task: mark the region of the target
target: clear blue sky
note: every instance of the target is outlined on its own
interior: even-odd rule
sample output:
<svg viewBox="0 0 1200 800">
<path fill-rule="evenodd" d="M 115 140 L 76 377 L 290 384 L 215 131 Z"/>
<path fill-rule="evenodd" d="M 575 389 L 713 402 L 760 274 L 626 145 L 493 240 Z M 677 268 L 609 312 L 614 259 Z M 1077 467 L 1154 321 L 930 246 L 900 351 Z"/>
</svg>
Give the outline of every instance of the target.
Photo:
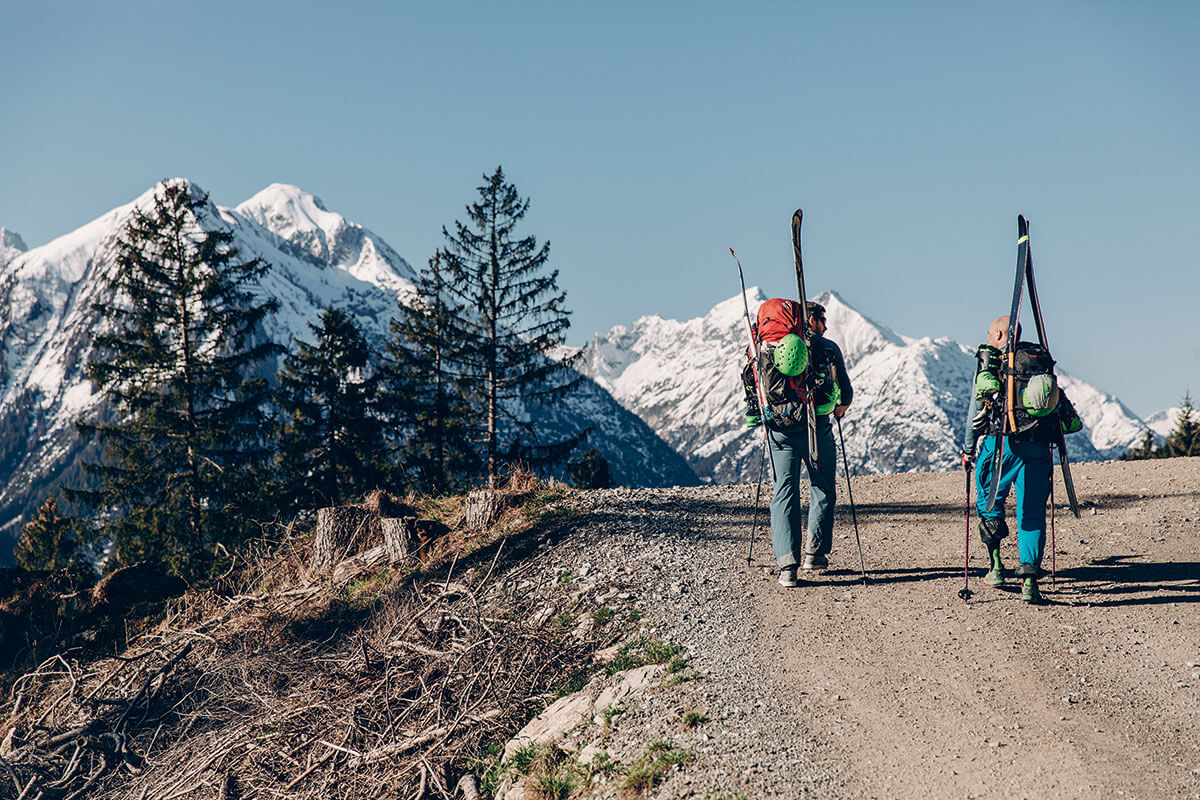
<svg viewBox="0 0 1200 800">
<path fill-rule="evenodd" d="M 752 283 L 781 296 L 795 292 L 788 233 L 791 210 L 805 208 L 807 284 L 811 293 L 833 287 L 861 311 L 907 335 L 951 336 L 972 346 L 1010 302 L 1017 212 L 1028 215 L 1051 348 L 1064 368 L 1117 395 L 1142 415 L 1177 403 L 1186 388 L 1200 395 L 1200 340 L 1192 330 L 1200 294 L 1196 245 L 1200 204 L 1200 6 L 1194 2 L 829 3 L 805 2 L 424 2 L 10 2 L 0 15 L 0 222 L 36 247 L 133 198 L 162 177 L 186 175 L 224 205 L 235 205 L 274 180 L 297 184 L 381 235 L 418 268 L 440 244 L 442 227 L 461 217 L 482 175 L 500 165 L 533 204 L 524 229 L 549 242 L 573 311 L 572 344 L 648 313 L 682 319 L 699 315 L 738 289 L 728 246 L 736 247 Z"/>
</svg>

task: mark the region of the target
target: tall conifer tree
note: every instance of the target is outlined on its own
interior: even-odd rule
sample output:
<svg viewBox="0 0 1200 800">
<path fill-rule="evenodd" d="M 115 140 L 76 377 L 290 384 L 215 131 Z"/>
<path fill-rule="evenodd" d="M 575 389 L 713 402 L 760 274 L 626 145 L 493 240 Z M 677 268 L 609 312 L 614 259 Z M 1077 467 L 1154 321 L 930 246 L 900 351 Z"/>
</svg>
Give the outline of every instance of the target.
<svg viewBox="0 0 1200 800">
<path fill-rule="evenodd" d="M 460 353 L 473 334 L 468 328 L 461 308 L 448 298 L 440 255 L 435 255 L 417 281 L 415 297 L 408 303 L 401 303 L 399 317 L 392 322 L 383 385 L 390 415 L 403 433 L 402 459 L 409 477 L 425 491 L 439 493 L 450 490 L 477 474 L 480 465 L 471 438 L 475 414 L 467 399 L 468 391 L 462 379 Z"/>
<path fill-rule="evenodd" d="M 368 342 L 351 316 L 331 305 L 320 312 L 320 325 L 309 324 L 316 343 L 297 340 L 280 373 L 278 394 L 283 423 L 280 439 L 280 459 L 286 494 L 305 508 L 341 504 L 385 483 L 389 460 L 378 406 L 379 378 L 370 365 Z"/>
<path fill-rule="evenodd" d="M 558 270 L 545 271 L 549 255 L 549 241 L 539 246 L 534 236 L 518 237 L 515 229 L 529 209 L 529 200 L 521 198 L 514 184 L 507 183 L 501 166 L 497 170 L 478 187 L 479 201 L 467 206 L 468 222 L 456 221 L 454 233 L 442 228 L 447 243 L 439 253 L 446 270 L 446 287 L 451 297 L 471 315 L 472 335 L 465 341 L 461 359 L 466 375 L 477 379 L 483 408 L 482 431 L 489 482 L 494 482 L 503 460 L 529 459 L 538 450 L 551 457 L 564 456 L 585 434 L 564 442 L 538 443 L 537 449 L 521 442 L 519 435 L 506 442 L 500 421 L 508 400 L 550 401 L 574 387 L 581 378 L 550 357 L 551 350 L 564 342 L 570 316 L 565 307 L 565 294 L 557 285 Z M 533 432 L 533 426 L 510 419 L 510 426 Z"/>
<path fill-rule="evenodd" d="M 1189 392 L 1185 392 L 1179 412 L 1176 417 L 1175 426 L 1169 434 L 1159 451 L 1160 455 L 1166 457 L 1195 456 L 1200 455 L 1200 417 L 1197 413 Z"/>
<path fill-rule="evenodd" d="M 56 497 L 50 496 L 42 505 L 35 518 L 24 527 L 15 551 L 15 560 L 22 567 L 29 570 L 58 569 L 81 565 L 85 562 L 80 547 L 74 521 L 63 517 L 58 513 Z"/>
<path fill-rule="evenodd" d="M 145 560 L 163 561 L 183 575 L 204 575 L 218 550 L 229 550 L 252 533 L 258 473 L 269 456 L 268 383 L 255 373 L 281 349 L 263 337 L 261 323 L 276 307 L 275 301 L 258 298 L 250 287 L 270 266 L 259 258 L 242 261 L 226 229 L 205 230 L 200 216 L 214 217 L 207 198 L 185 180 L 171 180 L 157 186 L 149 210 L 134 209 L 121 235 L 108 270 L 112 301 L 95 307 L 102 318 L 87 372 L 112 407 L 116 422 L 77 422 L 84 438 L 96 437 L 104 452 L 99 462 L 83 465 L 98 481 L 96 489 L 68 491 L 71 499 L 87 503 L 98 512 L 92 536 L 113 548 L 109 567 Z"/>
</svg>

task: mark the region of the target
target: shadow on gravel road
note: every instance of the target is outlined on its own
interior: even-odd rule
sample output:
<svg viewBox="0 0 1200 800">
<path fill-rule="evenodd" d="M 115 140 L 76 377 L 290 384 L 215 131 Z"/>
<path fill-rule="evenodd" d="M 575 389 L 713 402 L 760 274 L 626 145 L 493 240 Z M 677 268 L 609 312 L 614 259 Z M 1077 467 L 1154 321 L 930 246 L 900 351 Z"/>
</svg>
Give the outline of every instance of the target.
<svg viewBox="0 0 1200 800">
<path fill-rule="evenodd" d="M 953 568 L 941 567 L 902 569 L 873 570 L 868 566 L 867 570 L 868 586 L 874 584 L 896 584 L 935 580 L 957 576 L 961 578 L 961 569 L 956 572 Z M 801 576 L 806 584 L 820 585 L 821 584 L 849 586 L 855 584 L 862 585 L 862 573 L 856 569 L 849 568 L 829 569 L 817 576 L 806 573 Z"/>
<path fill-rule="evenodd" d="M 1079 505 L 1081 509 L 1098 508 L 1102 510 L 1106 508 L 1118 508 L 1128 506 L 1142 506 L 1151 500 L 1176 497 L 1196 497 L 1199 493 L 1193 490 L 1186 490 L 1149 494 L 1137 494 L 1112 492 L 1089 495 L 1085 494 L 1087 486 L 1079 494 Z M 1055 507 L 1065 507 L 1060 501 Z"/>
<path fill-rule="evenodd" d="M 1146 605 L 1182 602 L 1200 602 L 1200 562 L 1141 562 L 1137 554 L 1111 556 L 1077 567 L 1060 570 L 1057 574 L 1059 579 L 1074 582 L 1076 590 L 1111 598 L 1092 603 L 1099 606 Z"/>
</svg>

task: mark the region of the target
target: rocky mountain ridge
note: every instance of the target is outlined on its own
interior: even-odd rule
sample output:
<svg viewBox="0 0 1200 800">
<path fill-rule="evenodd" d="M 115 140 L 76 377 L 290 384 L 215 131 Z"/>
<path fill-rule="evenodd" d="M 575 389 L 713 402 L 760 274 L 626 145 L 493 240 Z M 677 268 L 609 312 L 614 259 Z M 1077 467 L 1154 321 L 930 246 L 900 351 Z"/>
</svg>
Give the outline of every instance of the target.
<svg viewBox="0 0 1200 800">
<path fill-rule="evenodd" d="M 738 371 L 748 340 L 740 294 L 719 303 L 703 317 L 680 322 L 651 315 L 596 336 L 584 349 L 582 369 L 686 457 L 698 475 L 712 482 L 743 482 L 757 479 L 762 457 L 762 432 L 742 427 L 743 392 Z M 858 312 L 836 293 L 828 290 L 814 298 L 826 307 L 829 337 L 842 348 L 855 398 L 842 423 L 849 466 L 857 474 L 951 469 L 956 467 L 975 362 L 973 351 L 949 338 L 918 338 L 902 335 Z M 1084 421 L 1086 430 L 1068 438 L 1068 450 L 1074 460 L 1102 460 L 1119 456 L 1139 440 L 1148 426 L 1116 398 L 1060 369 L 1061 382 Z M 752 315 L 766 298 L 756 286 L 747 293 Z"/>
</svg>

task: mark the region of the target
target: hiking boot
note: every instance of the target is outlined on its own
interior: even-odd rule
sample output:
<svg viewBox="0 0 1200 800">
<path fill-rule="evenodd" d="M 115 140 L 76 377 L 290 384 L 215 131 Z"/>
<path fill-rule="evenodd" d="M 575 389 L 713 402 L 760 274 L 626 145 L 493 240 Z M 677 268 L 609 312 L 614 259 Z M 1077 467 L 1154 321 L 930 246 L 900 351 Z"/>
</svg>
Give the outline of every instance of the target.
<svg viewBox="0 0 1200 800">
<path fill-rule="evenodd" d="M 807 570 L 822 570 L 827 568 L 829 564 L 827 557 L 823 554 L 806 554 L 803 560 L 802 569 Z"/>
<path fill-rule="evenodd" d="M 1036 578 L 1032 577 L 1026 577 L 1023 582 L 1021 596 L 1024 601 L 1030 603 L 1040 603 L 1042 598 L 1038 587 Z"/>
<path fill-rule="evenodd" d="M 798 586 L 797 574 L 795 565 L 780 568 L 778 581 L 781 586 L 787 588 L 793 588 Z"/>
<path fill-rule="evenodd" d="M 985 582 L 993 586 L 999 587 L 1005 585 L 1004 569 L 1002 564 L 998 547 L 989 551 L 989 556 L 991 564 L 991 568 L 984 578 Z"/>
</svg>

